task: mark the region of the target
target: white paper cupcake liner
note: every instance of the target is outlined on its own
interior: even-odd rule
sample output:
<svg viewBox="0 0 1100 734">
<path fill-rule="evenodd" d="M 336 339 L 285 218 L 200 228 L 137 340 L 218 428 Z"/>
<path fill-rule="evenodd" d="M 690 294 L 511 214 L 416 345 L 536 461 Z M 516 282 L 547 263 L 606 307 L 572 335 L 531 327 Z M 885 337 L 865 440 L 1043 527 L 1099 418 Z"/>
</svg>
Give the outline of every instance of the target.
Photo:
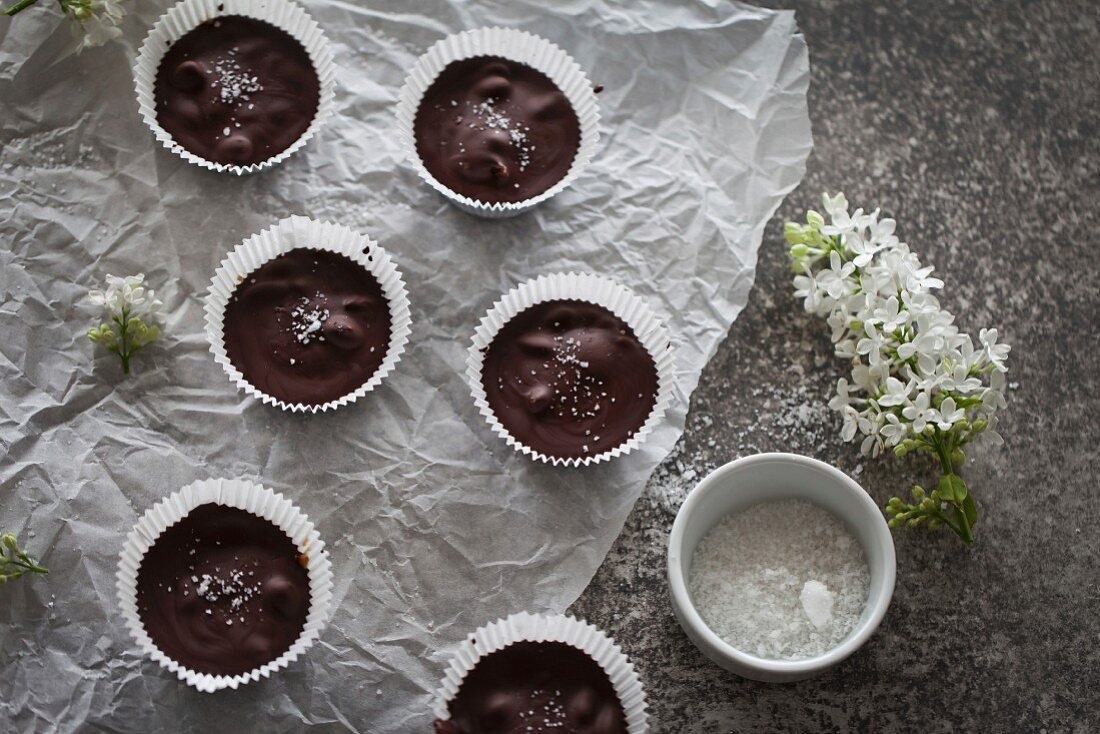
<svg viewBox="0 0 1100 734">
<path fill-rule="evenodd" d="M 301 216 L 291 216 L 252 236 L 239 245 L 224 259 L 213 277 L 205 302 L 206 332 L 214 360 L 222 366 L 232 381 L 242 390 L 265 403 L 293 412 L 324 412 L 352 403 L 375 388 L 395 367 L 404 351 L 411 327 L 408 297 L 401 274 L 387 252 L 370 238 L 342 225 L 317 221 Z M 391 319 L 390 341 L 384 359 L 370 379 L 355 390 L 327 403 L 316 405 L 286 402 L 263 392 L 249 382 L 230 360 L 225 349 L 224 332 L 224 315 L 226 307 L 236 288 L 249 274 L 270 260 L 295 248 L 304 248 L 329 251 L 346 256 L 369 271 L 378 281 L 388 302 Z"/>
<path fill-rule="evenodd" d="M 494 304 L 478 326 L 468 353 L 466 374 L 476 405 L 493 430 L 516 450 L 535 459 L 555 465 L 576 466 L 594 464 L 627 454 L 637 448 L 660 422 L 673 398 L 675 377 L 674 355 L 667 329 L 642 299 L 627 288 L 606 277 L 583 273 L 558 273 L 539 277 L 515 287 Z M 537 304 L 555 300 L 579 300 L 602 306 L 624 321 L 653 359 L 657 370 L 658 390 L 654 406 L 645 423 L 625 442 L 604 452 L 590 456 L 564 458 L 544 454 L 520 442 L 502 425 L 489 404 L 482 380 L 485 351 L 503 326 L 521 312 Z"/>
<path fill-rule="evenodd" d="M 420 57 L 410 72 L 400 93 L 397 108 L 397 132 L 407 159 L 414 164 L 420 177 L 440 193 L 465 211 L 488 218 L 501 218 L 515 216 L 550 198 L 569 186 L 588 164 L 594 154 L 599 138 L 599 109 L 592 85 L 577 63 L 556 45 L 536 35 L 513 29 L 492 27 L 467 31 L 446 37 L 435 44 Z M 426 169 L 417 152 L 414 133 L 414 123 L 423 95 L 443 69 L 452 62 L 474 57 L 491 55 L 506 58 L 532 67 L 549 77 L 568 99 L 580 122 L 580 144 L 572 165 L 564 177 L 551 188 L 535 197 L 519 202 L 481 202 L 455 192 L 442 184 Z"/>
<path fill-rule="evenodd" d="M 537 615 L 521 612 L 485 625 L 469 635 L 454 653 L 439 689 L 433 711 L 435 718 L 445 720 L 449 718 L 448 704 L 457 694 L 465 678 L 483 657 L 518 642 L 561 642 L 572 646 L 586 653 L 600 665 L 611 681 L 624 711 L 629 734 L 645 734 L 648 730 L 645 693 L 641 680 L 627 657 L 611 638 L 593 625 L 570 616 L 554 615 Z"/>
<path fill-rule="evenodd" d="M 299 6 L 289 0 L 181 0 L 158 19 L 144 41 L 134 67 L 135 85 L 140 114 L 155 136 L 165 147 L 191 163 L 210 170 L 241 175 L 255 173 L 280 163 L 306 144 L 319 130 L 334 111 L 335 68 L 331 50 L 318 24 Z M 184 149 L 157 121 L 154 85 L 160 62 L 172 44 L 184 35 L 208 20 L 227 15 L 245 16 L 267 22 L 286 32 L 299 41 L 308 53 L 320 81 L 320 93 L 317 113 L 308 129 L 287 149 L 262 162 L 245 166 L 212 162 Z"/>
<path fill-rule="evenodd" d="M 201 691 L 212 692 L 227 688 L 235 689 L 244 684 L 264 678 L 286 667 L 304 653 L 320 635 L 329 617 L 333 591 L 332 567 L 325 546 L 308 517 L 281 495 L 259 485 L 247 481 L 227 479 L 195 481 L 160 502 L 145 513 L 127 537 L 121 553 L 116 579 L 116 588 L 124 622 L 143 652 L 186 683 Z M 273 523 L 284 531 L 308 560 L 307 568 L 310 592 L 309 610 L 302 633 L 286 652 L 277 658 L 247 673 L 230 676 L 202 673 L 189 669 L 170 658 L 155 645 L 142 624 L 137 607 L 137 578 L 142 559 L 159 535 L 199 506 L 213 503 L 246 510 Z"/>
</svg>

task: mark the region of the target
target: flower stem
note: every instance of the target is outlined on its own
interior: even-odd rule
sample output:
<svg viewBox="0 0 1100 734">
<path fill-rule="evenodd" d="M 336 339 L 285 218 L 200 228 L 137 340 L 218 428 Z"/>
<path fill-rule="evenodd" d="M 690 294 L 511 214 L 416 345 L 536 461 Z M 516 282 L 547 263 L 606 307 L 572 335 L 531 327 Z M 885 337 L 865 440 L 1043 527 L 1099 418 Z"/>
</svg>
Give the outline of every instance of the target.
<svg viewBox="0 0 1100 734">
<path fill-rule="evenodd" d="M 48 569 L 40 565 L 27 556 L 25 553 L 21 553 L 19 558 L 12 563 L 24 569 L 23 572 L 29 572 L 43 574 L 47 574 L 49 573 Z"/>
<path fill-rule="evenodd" d="M 974 538 L 971 523 L 963 506 L 964 498 L 955 498 L 947 502 L 955 509 L 954 514 L 955 523 L 951 521 L 945 513 L 941 513 L 941 520 L 951 529 L 968 545 L 973 544 Z M 935 438 L 930 442 L 939 461 L 944 476 L 958 476 L 951 460 L 952 450 L 944 444 L 948 439 L 948 435 L 937 429 Z"/>
<path fill-rule="evenodd" d="M 130 374 L 130 361 L 133 351 L 130 343 L 132 339 L 128 332 L 130 309 L 124 307 L 122 310 L 122 318 L 115 320 L 119 327 L 119 337 L 118 341 L 119 349 L 118 353 L 120 357 L 124 374 Z"/>
<path fill-rule="evenodd" d="M 16 4 L 2 11 L 4 15 L 12 16 L 38 2 L 38 0 L 20 0 Z"/>
<path fill-rule="evenodd" d="M 935 438 L 930 442 L 934 452 L 939 460 L 943 474 L 948 475 L 955 474 L 953 466 L 950 459 L 950 453 L 944 445 L 942 438 L 942 434 L 937 430 Z"/>
</svg>

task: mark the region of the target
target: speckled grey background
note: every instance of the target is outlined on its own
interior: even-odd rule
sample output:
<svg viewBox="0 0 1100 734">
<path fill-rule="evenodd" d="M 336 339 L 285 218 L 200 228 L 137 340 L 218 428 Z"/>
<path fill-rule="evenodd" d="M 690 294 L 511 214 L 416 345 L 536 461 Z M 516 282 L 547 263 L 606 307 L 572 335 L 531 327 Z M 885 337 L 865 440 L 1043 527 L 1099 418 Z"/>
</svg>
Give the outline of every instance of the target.
<svg viewBox="0 0 1100 734">
<path fill-rule="evenodd" d="M 652 480 L 601 570 L 572 610 L 609 631 L 635 660 L 648 690 L 655 732 L 894 731 L 1086 732 L 1100 730 L 1100 564 L 1097 557 L 1100 384 L 1096 330 L 1100 322 L 1100 128 L 1100 6 L 1093 0 L 1046 2 L 904 2 L 788 2 L 773 5 L 794 8 L 811 52 L 810 110 L 816 142 L 807 177 L 767 229 L 752 297 L 695 392 L 685 437 Z M 811 681 L 780 686 L 749 682 L 720 670 L 694 649 L 673 618 L 665 582 L 666 537 L 681 499 L 703 474 L 729 460 L 758 451 L 787 450 L 818 457 L 851 473 L 880 502 L 914 482 L 935 479 L 933 468 L 923 460 L 863 460 L 837 437 L 839 421 L 824 405 L 844 367 L 833 358 L 824 324 L 807 316 L 793 297 L 781 235 L 781 221 L 800 216 L 826 190 L 844 189 L 854 204 L 878 205 L 899 221 L 899 232 L 948 283 L 942 299 L 968 331 L 995 325 L 1011 344 L 1009 405 L 1002 426 L 1006 447 L 975 450 L 964 472 L 981 510 L 977 544 L 969 551 L 949 534 L 897 533 L 898 571 L 896 594 L 882 627 L 864 648 L 839 667 Z"/>
</svg>

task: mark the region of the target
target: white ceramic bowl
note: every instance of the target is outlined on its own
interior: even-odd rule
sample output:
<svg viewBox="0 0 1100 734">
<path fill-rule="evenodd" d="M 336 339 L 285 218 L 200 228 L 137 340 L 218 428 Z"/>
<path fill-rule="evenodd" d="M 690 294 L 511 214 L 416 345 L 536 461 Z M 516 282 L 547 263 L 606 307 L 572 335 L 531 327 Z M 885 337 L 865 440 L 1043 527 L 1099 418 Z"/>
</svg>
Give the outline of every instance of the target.
<svg viewBox="0 0 1100 734">
<path fill-rule="evenodd" d="M 680 508 L 671 531 L 668 550 L 668 574 L 672 604 L 678 620 L 690 639 L 705 655 L 725 669 L 750 679 L 768 682 L 788 682 L 808 678 L 838 664 L 862 646 L 881 622 L 893 594 L 896 571 L 895 552 L 891 534 L 880 509 L 868 494 L 849 476 L 820 461 L 795 454 L 771 453 L 742 458 L 718 468 L 697 485 Z M 702 619 L 694 606 L 687 584 L 692 558 L 699 541 L 724 517 L 766 500 L 800 499 L 812 502 L 834 514 L 861 543 L 871 576 L 868 597 L 862 616 L 847 637 L 836 647 L 819 656 L 796 661 L 765 659 L 740 651 L 717 636 Z"/>
</svg>

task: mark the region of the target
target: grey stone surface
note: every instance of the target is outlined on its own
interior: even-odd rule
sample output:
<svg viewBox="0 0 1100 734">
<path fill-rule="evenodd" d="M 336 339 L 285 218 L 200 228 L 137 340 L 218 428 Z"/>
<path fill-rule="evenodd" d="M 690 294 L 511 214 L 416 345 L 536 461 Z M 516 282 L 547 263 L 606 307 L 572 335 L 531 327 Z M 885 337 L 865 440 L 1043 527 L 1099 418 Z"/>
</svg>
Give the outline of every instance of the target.
<svg viewBox="0 0 1100 734">
<path fill-rule="evenodd" d="M 810 102 L 816 145 L 805 181 L 788 199 L 766 232 L 753 296 L 695 392 L 684 439 L 654 477 L 604 564 L 572 611 L 608 630 L 634 659 L 647 686 L 654 732 L 854 731 L 1097 731 L 1100 727 L 1100 566 L 1097 556 L 1100 385 L 1096 331 L 1100 321 L 1100 237 L 1100 7 L 1094 2 L 898 2 L 792 2 L 809 43 L 812 68 Z M 913 482 L 934 480 L 934 467 L 921 460 L 865 459 L 838 438 L 839 419 L 824 406 L 845 366 L 833 358 L 824 324 L 806 315 L 792 295 L 780 224 L 819 202 L 820 191 L 843 189 L 855 205 L 880 206 L 899 221 L 899 233 L 947 283 L 942 299 L 968 331 L 995 325 L 1012 345 L 1009 399 L 1002 426 L 1007 446 L 975 450 L 964 471 L 981 511 L 977 543 L 969 551 L 951 535 L 896 531 L 898 575 L 894 600 L 878 633 L 848 661 L 816 679 L 791 685 L 759 684 L 726 674 L 696 651 L 672 617 L 665 581 L 666 537 L 682 497 L 706 472 L 729 460 L 759 451 L 787 450 L 815 456 L 852 474 L 881 503 Z"/>
</svg>

